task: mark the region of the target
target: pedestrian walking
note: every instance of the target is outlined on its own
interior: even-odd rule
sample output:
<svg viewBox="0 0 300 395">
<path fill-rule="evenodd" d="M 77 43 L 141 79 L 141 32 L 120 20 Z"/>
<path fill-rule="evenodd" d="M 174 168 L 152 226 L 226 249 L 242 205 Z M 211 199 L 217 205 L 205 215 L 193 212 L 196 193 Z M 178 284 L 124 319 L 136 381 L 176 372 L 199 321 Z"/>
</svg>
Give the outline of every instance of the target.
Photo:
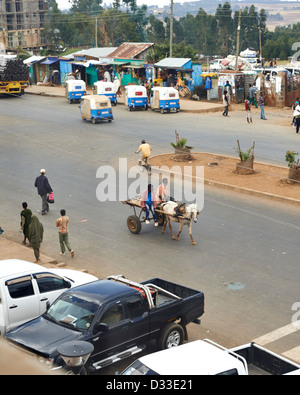
<svg viewBox="0 0 300 395">
<path fill-rule="evenodd" d="M 66 214 L 66 212 L 63 208 L 62 210 L 60 210 L 61 217 L 59 217 L 56 221 L 56 227 L 58 227 L 59 239 L 60 246 L 61 250 L 60 255 L 64 255 L 67 248 L 71 255 L 71 257 L 74 257 L 74 252 L 71 247 L 68 238 L 68 230 L 69 218 Z"/>
<path fill-rule="evenodd" d="M 260 93 L 258 101 L 259 101 L 259 104 L 261 112 L 261 119 L 266 120 L 265 116 L 264 107 L 264 99 L 262 93 Z"/>
<path fill-rule="evenodd" d="M 258 107 L 256 100 L 256 87 L 254 85 L 250 84 L 249 85 L 249 94 L 250 102 L 254 105 L 257 109 Z"/>
<path fill-rule="evenodd" d="M 32 211 L 28 208 L 28 206 L 26 202 L 23 202 L 22 205 L 23 209 L 20 214 L 21 218 L 21 224 L 20 222 L 21 229 L 23 232 L 24 237 L 23 244 L 26 244 L 26 239 L 28 239 L 28 240 L 31 245 L 29 237 L 29 227 L 31 220 L 32 215 Z"/>
<path fill-rule="evenodd" d="M 245 108 L 247 116 L 247 122 L 249 123 L 253 123 L 252 120 L 252 118 L 251 105 L 249 96 L 248 96 L 245 102 Z"/>
<path fill-rule="evenodd" d="M 228 92 L 225 90 L 224 89 L 223 96 L 223 104 L 225 107 L 225 108 L 222 115 L 224 116 L 228 116 L 228 112 L 230 104 L 230 101 Z"/>
<path fill-rule="evenodd" d="M 41 168 L 40 172 L 40 176 L 37 177 L 34 185 L 37 189 L 38 194 L 41 196 L 42 202 L 42 215 L 45 215 L 48 211 L 49 213 L 49 205 L 47 201 L 48 192 L 49 193 L 53 192 L 53 191 L 46 176 L 45 177 L 46 170 Z"/>
<path fill-rule="evenodd" d="M 227 79 L 225 86 L 224 84 L 224 91 L 225 89 L 228 93 L 230 100 L 232 100 L 232 86 Z"/>
<path fill-rule="evenodd" d="M 299 99 L 298 97 L 292 107 L 293 120 L 292 121 L 291 126 L 292 126 L 296 127 L 296 123 L 295 116 L 294 117 L 295 110 L 297 106 L 299 103 Z"/>
<path fill-rule="evenodd" d="M 299 133 L 300 125 L 300 105 L 299 102 L 295 108 L 294 114 L 296 127 L 296 133 Z"/>
<path fill-rule="evenodd" d="M 28 237 L 30 241 L 32 247 L 34 251 L 35 259 L 35 263 L 38 263 L 40 260 L 40 246 L 43 240 L 43 236 L 44 230 L 43 226 L 39 221 L 38 217 L 34 215 L 31 216 L 31 221 L 29 227 Z"/>
</svg>

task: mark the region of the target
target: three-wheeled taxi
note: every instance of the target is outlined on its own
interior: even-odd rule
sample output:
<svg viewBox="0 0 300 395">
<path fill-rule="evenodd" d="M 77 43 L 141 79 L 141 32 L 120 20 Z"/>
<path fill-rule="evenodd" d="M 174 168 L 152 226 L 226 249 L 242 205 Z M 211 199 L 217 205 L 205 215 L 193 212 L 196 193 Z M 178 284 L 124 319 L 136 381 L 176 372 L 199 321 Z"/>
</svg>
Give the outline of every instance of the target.
<svg viewBox="0 0 300 395">
<path fill-rule="evenodd" d="M 148 109 L 148 102 L 147 91 L 145 87 L 143 86 L 133 85 L 129 85 L 125 87 L 125 105 L 127 105 L 130 112 L 133 109 L 139 108 L 143 108 Z"/>
<path fill-rule="evenodd" d="M 117 97 L 115 89 L 115 85 L 112 82 L 98 81 L 94 83 L 94 93 L 98 95 L 104 95 L 109 98 L 112 104 L 115 105 L 117 104 Z"/>
<path fill-rule="evenodd" d="M 82 96 L 86 95 L 86 83 L 82 80 L 67 80 L 66 82 L 65 91 L 65 95 L 70 104 L 73 102 L 79 102 Z"/>
<path fill-rule="evenodd" d="M 178 112 L 180 109 L 179 94 L 177 90 L 175 88 L 171 87 L 153 87 L 152 89 L 153 95 L 151 99 L 151 109 L 154 110 L 159 110 L 162 112 L 161 113 L 174 111 L 172 112 Z"/>
<path fill-rule="evenodd" d="M 83 120 L 91 120 L 92 123 L 96 123 L 97 121 L 104 120 L 108 120 L 109 123 L 113 120 L 113 116 L 111 104 L 109 98 L 103 95 L 86 95 L 81 98 L 80 108 L 81 110 L 81 115 Z"/>
</svg>

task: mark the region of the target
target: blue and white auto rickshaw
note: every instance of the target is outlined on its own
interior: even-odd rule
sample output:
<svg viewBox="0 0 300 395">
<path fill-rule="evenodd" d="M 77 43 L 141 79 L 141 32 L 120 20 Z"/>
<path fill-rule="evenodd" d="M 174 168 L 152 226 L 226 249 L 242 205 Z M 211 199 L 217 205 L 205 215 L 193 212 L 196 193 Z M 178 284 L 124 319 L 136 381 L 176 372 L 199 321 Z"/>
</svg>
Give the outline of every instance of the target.
<svg viewBox="0 0 300 395">
<path fill-rule="evenodd" d="M 94 83 L 94 93 L 98 95 L 104 95 L 109 98 L 112 104 L 115 105 L 117 104 L 117 97 L 115 89 L 115 85 L 112 82 L 98 81 Z"/>
<path fill-rule="evenodd" d="M 83 80 L 79 80 L 73 79 L 75 80 L 67 80 L 66 82 L 65 91 L 65 95 L 70 104 L 73 102 L 79 102 L 82 96 L 86 95 L 86 84 Z"/>
<path fill-rule="evenodd" d="M 148 102 L 147 91 L 145 87 L 143 86 L 133 85 L 129 85 L 125 87 L 125 105 L 127 105 L 130 112 L 133 109 L 139 108 L 143 108 L 148 109 Z"/>
<path fill-rule="evenodd" d="M 80 105 L 81 115 L 83 120 L 91 120 L 91 122 L 95 124 L 97 122 L 103 120 L 108 120 L 109 123 L 113 120 L 113 116 L 111 104 L 109 98 L 103 95 L 87 95 L 82 97 Z"/>
<path fill-rule="evenodd" d="M 153 87 L 152 89 L 153 95 L 151 99 L 151 109 L 154 110 L 159 110 L 162 112 L 161 113 L 174 111 L 172 112 L 178 112 L 180 109 L 179 94 L 177 90 L 175 88 L 171 87 Z"/>
</svg>

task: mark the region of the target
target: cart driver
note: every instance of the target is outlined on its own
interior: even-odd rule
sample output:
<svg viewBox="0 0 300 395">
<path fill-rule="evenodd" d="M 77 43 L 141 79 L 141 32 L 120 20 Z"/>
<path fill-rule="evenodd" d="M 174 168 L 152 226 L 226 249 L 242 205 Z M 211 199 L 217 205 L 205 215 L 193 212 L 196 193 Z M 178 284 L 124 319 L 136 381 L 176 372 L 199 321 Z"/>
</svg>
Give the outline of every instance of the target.
<svg viewBox="0 0 300 395">
<path fill-rule="evenodd" d="M 150 157 L 151 153 L 151 147 L 144 139 L 143 141 L 142 139 L 141 144 L 136 152 L 137 153 L 142 152 L 142 160 L 146 163 L 148 163 L 148 158 Z"/>
<path fill-rule="evenodd" d="M 168 185 L 168 180 L 167 178 L 163 178 L 162 182 L 158 187 L 156 193 L 156 198 L 159 203 L 169 200 Z"/>
</svg>

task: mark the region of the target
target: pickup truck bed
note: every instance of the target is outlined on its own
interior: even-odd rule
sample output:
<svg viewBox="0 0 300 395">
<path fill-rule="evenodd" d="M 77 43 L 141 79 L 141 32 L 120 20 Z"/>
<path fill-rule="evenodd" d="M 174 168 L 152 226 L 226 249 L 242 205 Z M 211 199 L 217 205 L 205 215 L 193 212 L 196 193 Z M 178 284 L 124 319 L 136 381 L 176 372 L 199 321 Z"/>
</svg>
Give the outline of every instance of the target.
<svg viewBox="0 0 300 395">
<path fill-rule="evenodd" d="M 249 375 L 283 375 L 291 372 L 299 368 L 299 366 L 281 356 L 270 351 L 254 343 L 250 343 L 242 346 L 230 349 L 245 359 L 248 365 L 248 371 Z"/>
</svg>

